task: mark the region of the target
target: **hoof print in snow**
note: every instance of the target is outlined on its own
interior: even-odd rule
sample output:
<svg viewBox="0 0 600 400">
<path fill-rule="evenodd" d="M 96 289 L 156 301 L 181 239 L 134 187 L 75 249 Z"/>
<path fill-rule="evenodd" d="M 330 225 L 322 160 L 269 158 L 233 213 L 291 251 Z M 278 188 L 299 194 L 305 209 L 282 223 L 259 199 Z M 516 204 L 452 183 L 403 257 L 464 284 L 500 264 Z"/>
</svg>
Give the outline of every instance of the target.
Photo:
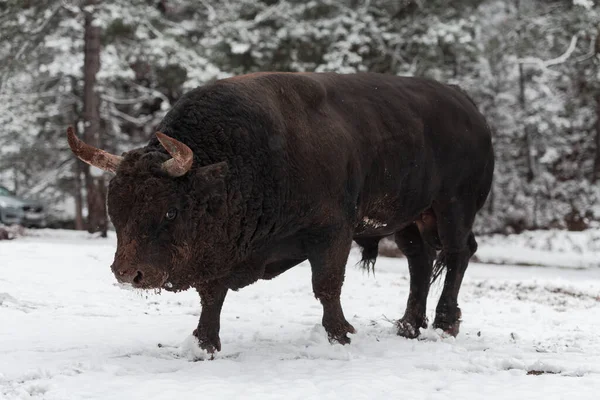
<svg viewBox="0 0 600 400">
<path fill-rule="evenodd" d="M 538 370 L 531 370 L 527 371 L 526 375 L 534 375 L 536 376 L 546 374 L 557 374 L 557 372 L 548 371 Z"/>
</svg>

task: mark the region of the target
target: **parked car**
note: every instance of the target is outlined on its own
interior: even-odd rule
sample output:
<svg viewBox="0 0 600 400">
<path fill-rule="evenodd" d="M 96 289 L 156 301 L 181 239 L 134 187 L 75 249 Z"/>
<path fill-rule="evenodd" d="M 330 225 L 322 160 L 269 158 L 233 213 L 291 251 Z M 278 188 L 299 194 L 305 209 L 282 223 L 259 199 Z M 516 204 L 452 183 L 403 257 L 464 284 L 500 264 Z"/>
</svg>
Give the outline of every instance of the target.
<svg viewBox="0 0 600 400">
<path fill-rule="evenodd" d="M 0 222 L 7 225 L 19 224 L 28 227 L 35 227 L 42 228 L 47 225 L 46 213 L 44 205 L 40 202 L 19 197 L 5 187 L 0 186 Z"/>
</svg>

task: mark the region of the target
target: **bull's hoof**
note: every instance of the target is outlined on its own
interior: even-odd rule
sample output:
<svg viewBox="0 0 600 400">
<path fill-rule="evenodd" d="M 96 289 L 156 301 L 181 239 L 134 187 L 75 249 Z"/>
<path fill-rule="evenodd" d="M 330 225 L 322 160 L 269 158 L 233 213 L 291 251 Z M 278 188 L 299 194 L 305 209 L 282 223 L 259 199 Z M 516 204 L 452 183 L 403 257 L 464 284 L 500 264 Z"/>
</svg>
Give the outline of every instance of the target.
<svg viewBox="0 0 600 400">
<path fill-rule="evenodd" d="M 460 326 L 460 322 L 461 321 L 457 320 L 453 323 L 448 323 L 443 321 L 437 322 L 439 321 L 435 321 L 433 325 L 434 329 L 440 329 L 445 333 L 451 336 L 455 337 L 458 335 Z"/>
<path fill-rule="evenodd" d="M 214 359 L 214 355 L 217 351 L 221 351 L 221 344 L 219 336 L 209 337 L 212 335 L 201 334 L 199 336 L 198 329 L 193 330 L 193 335 L 197 338 L 200 348 L 204 350 L 211 355 L 211 359 Z"/>
<path fill-rule="evenodd" d="M 409 339 L 413 339 L 417 338 L 420 334 L 420 328 L 427 328 L 428 324 L 428 321 L 426 317 L 419 317 L 421 318 L 406 316 L 406 314 L 403 318 L 396 322 L 398 335 Z"/>
<path fill-rule="evenodd" d="M 337 324 L 333 327 L 324 326 L 328 334 L 329 343 L 333 344 L 338 343 L 344 345 L 351 343 L 351 339 L 346 335 L 349 333 L 355 334 L 356 332 L 355 328 L 351 324 L 345 321 L 341 324 Z"/>
<path fill-rule="evenodd" d="M 454 337 L 458 335 L 460 329 L 461 317 L 461 311 L 458 307 L 453 317 L 446 313 L 436 313 L 436 317 L 433 325 L 434 329 L 440 329 L 447 334 Z"/>
</svg>

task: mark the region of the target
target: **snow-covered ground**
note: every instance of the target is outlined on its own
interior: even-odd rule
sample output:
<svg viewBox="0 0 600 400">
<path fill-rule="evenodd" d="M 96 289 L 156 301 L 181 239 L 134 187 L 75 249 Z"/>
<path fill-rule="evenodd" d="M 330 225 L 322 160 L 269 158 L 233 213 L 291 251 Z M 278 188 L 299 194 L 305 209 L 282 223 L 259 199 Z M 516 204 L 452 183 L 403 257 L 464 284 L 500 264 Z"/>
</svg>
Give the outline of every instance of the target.
<svg viewBox="0 0 600 400">
<path fill-rule="evenodd" d="M 479 261 L 486 263 L 553 266 L 567 268 L 588 268 L 600 267 L 600 229 L 591 229 L 581 232 L 571 232 L 562 230 L 526 231 L 521 234 L 478 236 L 479 247 L 476 256 Z"/>
<path fill-rule="evenodd" d="M 264 281 L 227 296 L 221 322 L 222 352 L 212 361 L 194 361 L 198 356 L 190 336 L 197 323 L 200 307 L 196 292 L 157 294 L 123 289 L 117 286 L 109 267 L 115 248 L 115 239 L 92 239 L 80 233 L 60 231 L 51 234 L 0 242 L 0 399 L 13 399 L 254 399 L 599 399 L 600 387 L 600 268 L 574 269 L 485 265 L 473 263 L 468 270 L 459 299 L 464 319 L 458 338 L 444 338 L 432 330 L 424 331 L 420 340 L 409 340 L 396 336 L 391 320 L 401 317 L 408 292 L 408 273 L 405 259 L 379 258 L 374 277 L 354 267 L 359 255 L 353 250 L 343 291 L 344 313 L 358 331 L 350 346 L 330 345 L 320 324 L 321 308 L 311 293 L 309 265 L 303 264 L 270 281 Z M 430 320 L 441 288 L 438 283 L 429 299 Z"/>
</svg>

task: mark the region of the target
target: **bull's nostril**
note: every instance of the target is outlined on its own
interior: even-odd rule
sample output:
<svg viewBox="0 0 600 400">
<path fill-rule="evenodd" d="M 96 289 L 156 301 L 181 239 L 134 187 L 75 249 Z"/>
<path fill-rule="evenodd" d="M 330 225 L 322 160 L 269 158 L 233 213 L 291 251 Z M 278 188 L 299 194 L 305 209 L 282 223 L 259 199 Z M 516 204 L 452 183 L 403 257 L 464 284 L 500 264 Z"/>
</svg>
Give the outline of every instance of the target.
<svg viewBox="0 0 600 400">
<path fill-rule="evenodd" d="M 141 271 L 137 271 L 136 274 L 136 275 L 133 280 L 134 283 L 136 284 L 140 284 L 143 278 L 143 273 Z"/>
</svg>

